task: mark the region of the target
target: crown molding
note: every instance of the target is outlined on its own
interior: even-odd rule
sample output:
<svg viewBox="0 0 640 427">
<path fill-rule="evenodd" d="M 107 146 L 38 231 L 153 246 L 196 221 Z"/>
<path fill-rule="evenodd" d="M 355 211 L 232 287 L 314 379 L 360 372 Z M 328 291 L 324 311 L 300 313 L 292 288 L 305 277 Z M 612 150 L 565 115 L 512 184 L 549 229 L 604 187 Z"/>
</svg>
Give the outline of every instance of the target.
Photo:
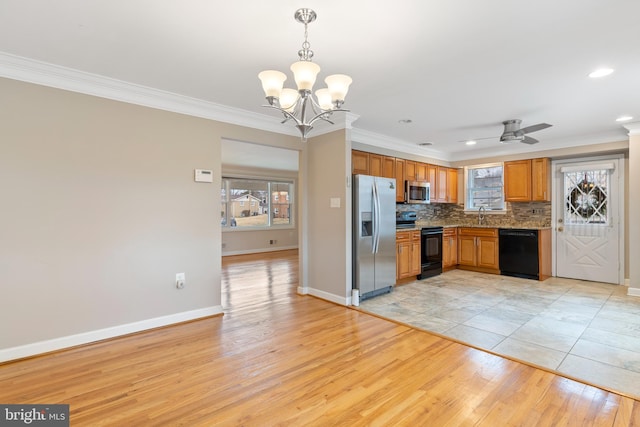
<svg viewBox="0 0 640 427">
<path fill-rule="evenodd" d="M 637 135 L 640 134 L 640 121 L 638 122 L 634 122 L 623 125 L 624 128 L 627 129 L 628 133 L 629 136 L 633 135 Z"/>
<path fill-rule="evenodd" d="M 0 52 L 0 77 L 46 86 L 118 101 L 212 120 L 283 134 L 295 136 L 299 135 L 297 129 L 285 126 L 271 116 L 251 112 L 177 94 L 73 69 Z"/>
<path fill-rule="evenodd" d="M 449 161 L 449 157 L 444 153 L 433 149 L 422 147 L 416 144 L 400 139 L 360 129 L 354 128 L 351 132 L 351 140 L 359 143 L 395 151 L 412 154 L 419 156 L 434 158 L 438 160 Z"/>
</svg>

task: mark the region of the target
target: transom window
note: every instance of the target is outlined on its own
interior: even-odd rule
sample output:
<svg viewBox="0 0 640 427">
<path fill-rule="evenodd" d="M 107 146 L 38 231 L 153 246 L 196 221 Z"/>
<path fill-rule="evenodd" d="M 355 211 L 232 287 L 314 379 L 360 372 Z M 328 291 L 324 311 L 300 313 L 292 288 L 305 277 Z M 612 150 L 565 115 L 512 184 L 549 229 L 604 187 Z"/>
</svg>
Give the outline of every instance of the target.
<svg viewBox="0 0 640 427">
<path fill-rule="evenodd" d="M 505 207 L 503 185 L 503 163 L 495 163 L 489 164 L 465 167 L 465 179 L 466 185 L 465 206 L 465 210 L 476 211 L 483 207 L 488 211 L 504 211 Z"/>
<path fill-rule="evenodd" d="M 292 182 L 269 180 L 234 178 L 227 178 L 223 177 L 221 187 L 221 224 L 223 228 L 236 229 L 244 228 L 245 229 L 292 225 L 292 206 L 291 202 L 294 186 Z"/>
</svg>

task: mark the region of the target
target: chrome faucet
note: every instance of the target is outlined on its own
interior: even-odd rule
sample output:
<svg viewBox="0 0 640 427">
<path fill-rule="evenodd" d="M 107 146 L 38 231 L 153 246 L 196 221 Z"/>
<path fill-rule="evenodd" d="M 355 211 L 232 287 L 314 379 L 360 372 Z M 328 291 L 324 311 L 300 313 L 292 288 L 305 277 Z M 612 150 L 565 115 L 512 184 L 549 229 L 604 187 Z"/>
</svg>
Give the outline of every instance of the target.
<svg viewBox="0 0 640 427">
<path fill-rule="evenodd" d="M 478 210 L 478 224 L 481 225 L 482 225 L 485 218 L 485 212 L 486 210 L 484 206 L 480 206 Z"/>
</svg>

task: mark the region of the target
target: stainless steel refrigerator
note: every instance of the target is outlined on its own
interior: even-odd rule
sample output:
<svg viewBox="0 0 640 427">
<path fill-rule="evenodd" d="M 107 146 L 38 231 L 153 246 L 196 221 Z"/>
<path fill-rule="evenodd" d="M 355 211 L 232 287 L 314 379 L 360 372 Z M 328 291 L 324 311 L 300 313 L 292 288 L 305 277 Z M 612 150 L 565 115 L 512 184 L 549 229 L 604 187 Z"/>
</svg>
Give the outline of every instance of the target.
<svg viewBox="0 0 640 427">
<path fill-rule="evenodd" d="M 396 281 L 395 223 L 396 179 L 359 175 L 353 175 L 353 288 L 358 290 L 360 300 L 368 298 L 391 291 Z"/>
</svg>

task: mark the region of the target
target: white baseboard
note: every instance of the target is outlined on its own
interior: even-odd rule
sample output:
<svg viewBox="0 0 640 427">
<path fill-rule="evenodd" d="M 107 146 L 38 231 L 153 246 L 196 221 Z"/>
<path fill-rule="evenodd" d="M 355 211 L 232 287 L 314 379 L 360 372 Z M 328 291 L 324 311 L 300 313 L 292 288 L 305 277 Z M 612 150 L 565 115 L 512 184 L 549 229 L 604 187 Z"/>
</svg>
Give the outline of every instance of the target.
<svg viewBox="0 0 640 427">
<path fill-rule="evenodd" d="M 298 249 L 298 246 L 284 246 L 280 247 L 273 247 L 265 248 L 251 249 L 235 251 L 223 251 L 221 256 L 243 255 L 257 253 L 262 253 L 279 251 L 286 250 Z"/>
<path fill-rule="evenodd" d="M 4 362 L 58 350 L 142 331 L 219 314 L 223 313 L 222 306 L 213 306 L 210 307 L 173 314 L 97 330 L 82 333 L 5 349 L 0 349 L 0 362 Z"/>
<path fill-rule="evenodd" d="M 636 297 L 640 297 L 640 288 L 637 288 L 629 287 L 627 293 L 627 295 Z"/>
<path fill-rule="evenodd" d="M 346 298 L 320 290 L 312 288 L 307 288 L 307 294 L 342 305 L 350 305 L 350 298 Z"/>
</svg>

